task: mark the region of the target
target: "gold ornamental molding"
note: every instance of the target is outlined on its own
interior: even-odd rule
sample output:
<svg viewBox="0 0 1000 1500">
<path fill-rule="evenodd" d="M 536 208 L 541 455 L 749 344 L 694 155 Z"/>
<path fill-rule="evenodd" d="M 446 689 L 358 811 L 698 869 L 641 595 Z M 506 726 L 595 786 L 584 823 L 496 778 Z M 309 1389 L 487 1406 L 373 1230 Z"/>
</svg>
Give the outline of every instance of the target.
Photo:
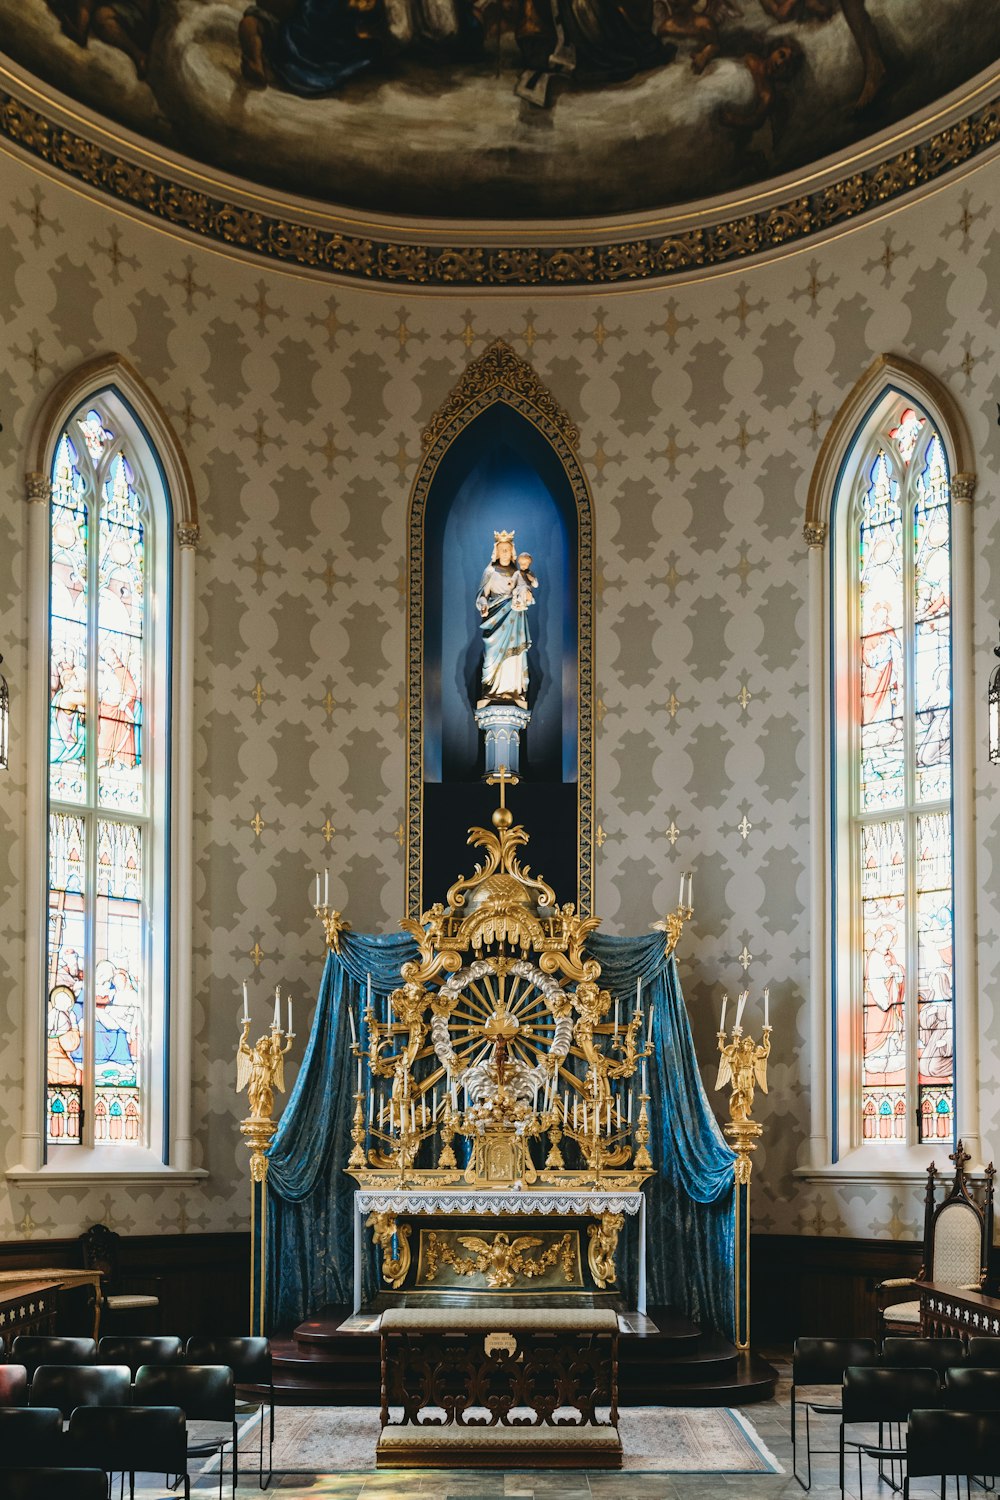
<svg viewBox="0 0 1000 1500">
<path fill-rule="evenodd" d="M 553 230 L 535 225 L 482 229 L 478 242 L 469 228 L 384 227 L 333 218 L 329 211 L 317 210 L 310 219 L 306 205 L 286 205 L 246 187 L 251 204 L 237 201 L 238 187 L 111 134 L 94 123 L 92 138 L 83 133 L 84 122 L 5 67 L 0 68 L 0 140 L 77 184 L 213 246 L 296 270 L 329 275 L 350 283 L 433 289 L 498 290 L 635 286 L 727 267 L 847 226 L 862 215 L 890 205 L 969 164 L 1000 142 L 1000 98 L 1000 75 L 993 75 L 953 107 L 968 113 L 942 111 L 853 156 L 833 181 L 819 181 L 815 172 L 784 187 L 763 185 L 756 197 L 728 206 L 729 217 L 713 223 L 691 223 L 693 210 L 683 208 L 639 225 L 612 223 L 589 228 Z M 538 242 L 553 232 L 564 236 L 563 243 Z M 32 96 L 30 104 L 13 90 L 16 86 Z"/>
<path fill-rule="evenodd" d="M 427 453 L 451 424 L 481 397 L 500 387 L 531 404 L 536 413 L 544 416 L 573 452 L 579 447 L 579 430 L 540 379 L 532 367 L 517 355 L 505 341 L 496 338 L 468 367 L 456 386 L 433 416 L 421 435 L 422 450 Z"/>
</svg>

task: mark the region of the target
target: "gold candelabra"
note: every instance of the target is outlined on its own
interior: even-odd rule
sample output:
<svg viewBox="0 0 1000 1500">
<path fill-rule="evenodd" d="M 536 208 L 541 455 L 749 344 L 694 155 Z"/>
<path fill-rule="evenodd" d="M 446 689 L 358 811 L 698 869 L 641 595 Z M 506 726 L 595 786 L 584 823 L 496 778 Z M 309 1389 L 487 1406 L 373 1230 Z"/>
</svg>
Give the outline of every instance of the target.
<svg viewBox="0 0 1000 1500">
<path fill-rule="evenodd" d="M 251 1046 L 248 1039 L 252 1024 L 247 1005 L 247 988 L 244 984 L 244 1006 L 237 1049 L 237 1093 L 247 1088 L 249 1113 L 239 1125 L 249 1152 L 251 1202 L 250 1333 L 264 1333 L 266 1272 L 266 1220 L 268 1151 L 278 1124 L 273 1118 L 274 1091 L 284 1092 L 284 1060 L 295 1038 L 291 1025 L 291 1000 L 288 1001 L 288 1028 L 283 1031 L 280 1020 L 280 990 L 276 988 L 274 1016 L 269 1029 Z"/>
<path fill-rule="evenodd" d="M 764 1023 L 759 1044 L 750 1034 L 743 1034 L 742 1019 L 749 992 L 743 991 L 738 998 L 736 1018 L 727 1042 L 725 1027 L 727 997 L 723 996 L 722 1013 L 717 1039 L 720 1058 L 716 1089 L 730 1085 L 729 1108 L 730 1119 L 723 1127 L 723 1132 L 731 1144 L 736 1158 L 734 1166 L 734 1224 L 735 1258 L 734 1275 L 735 1331 L 734 1342 L 741 1351 L 750 1347 L 750 1189 L 753 1163 L 752 1155 L 763 1132 L 763 1126 L 752 1118 L 755 1087 L 767 1094 L 767 1062 L 770 1052 L 772 1028 L 769 1023 L 769 990 L 764 990 Z"/>
</svg>

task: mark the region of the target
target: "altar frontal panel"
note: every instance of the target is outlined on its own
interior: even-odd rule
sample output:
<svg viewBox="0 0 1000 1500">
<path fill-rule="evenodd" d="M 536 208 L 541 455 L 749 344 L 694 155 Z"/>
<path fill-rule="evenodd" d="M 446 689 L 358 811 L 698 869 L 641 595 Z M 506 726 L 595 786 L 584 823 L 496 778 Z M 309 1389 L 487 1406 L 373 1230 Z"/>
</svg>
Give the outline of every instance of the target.
<svg viewBox="0 0 1000 1500">
<path fill-rule="evenodd" d="M 464 1293 L 529 1292 L 537 1294 L 582 1291 L 585 1285 L 578 1227 L 537 1227 L 529 1224 L 515 1227 L 482 1226 L 478 1228 L 441 1226 L 421 1227 L 414 1290 L 460 1291 Z"/>
</svg>

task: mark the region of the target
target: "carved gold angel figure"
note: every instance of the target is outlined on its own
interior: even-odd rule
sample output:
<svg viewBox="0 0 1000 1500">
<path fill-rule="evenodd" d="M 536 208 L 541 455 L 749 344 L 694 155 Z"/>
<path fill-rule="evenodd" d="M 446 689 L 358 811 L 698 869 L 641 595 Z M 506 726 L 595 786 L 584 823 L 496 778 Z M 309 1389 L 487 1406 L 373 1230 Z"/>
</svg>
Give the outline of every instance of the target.
<svg viewBox="0 0 1000 1500">
<path fill-rule="evenodd" d="M 764 1026 L 761 1044 L 756 1044 L 751 1036 L 735 1036 L 727 1045 L 724 1032 L 718 1032 L 718 1047 L 721 1054 L 716 1089 L 720 1089 L 731 1081 L 730 1116 L 732 1121 L 745 1122 L 749 1119 L 753 1104 L 755 1082 L 762 1092 L 767 1093 L 767 1060 L 770 1050 L 770 1026 Z"/>
<path fill-rule="evenodd" d="M 283 1060 L 294 1039 L 292 1033 L 284 1033 L 285 1040 L 282 1046 L 282 1031 L 275 1025 L 250 1048 L 247 1040 L 251 1023 L 249 1018 L 243 1021 L 237 1056 L 237 1093 L 247 1088 L 251 1118 L 271 1120 L 274 1106 L 273 1089 L 284 1092 Z"/>
</svg>

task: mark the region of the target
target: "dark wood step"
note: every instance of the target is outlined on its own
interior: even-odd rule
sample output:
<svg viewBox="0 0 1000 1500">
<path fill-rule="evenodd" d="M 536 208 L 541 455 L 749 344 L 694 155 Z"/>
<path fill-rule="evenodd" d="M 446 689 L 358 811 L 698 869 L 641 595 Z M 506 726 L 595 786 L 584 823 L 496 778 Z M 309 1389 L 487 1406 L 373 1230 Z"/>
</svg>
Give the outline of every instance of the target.
<svg viewBox="0 0 1000 1500">
<path fill-rule="evenodd" d="M 750 1354 L 740 1354 L 732 1343 L 714 1332 L 702 1332 L 692 1321 L 670 1309 L 651 1309 L 650 1318 L 655 1327 L 623 1335 L 620 1341 L 620 1389 L 622 1405 L 742 1405 L 771 1398 L 777 1374 L 766 1361 Z M 348 1308 L 328 1308 L 298 1325 L 291 1335 L 271 1339 L 276 1399 L 284 1405 L 378 1405 L 379 1396 L 379 1338 L 372 1334 L 341 1329 L 351 1312 Z"/>
</svg>

